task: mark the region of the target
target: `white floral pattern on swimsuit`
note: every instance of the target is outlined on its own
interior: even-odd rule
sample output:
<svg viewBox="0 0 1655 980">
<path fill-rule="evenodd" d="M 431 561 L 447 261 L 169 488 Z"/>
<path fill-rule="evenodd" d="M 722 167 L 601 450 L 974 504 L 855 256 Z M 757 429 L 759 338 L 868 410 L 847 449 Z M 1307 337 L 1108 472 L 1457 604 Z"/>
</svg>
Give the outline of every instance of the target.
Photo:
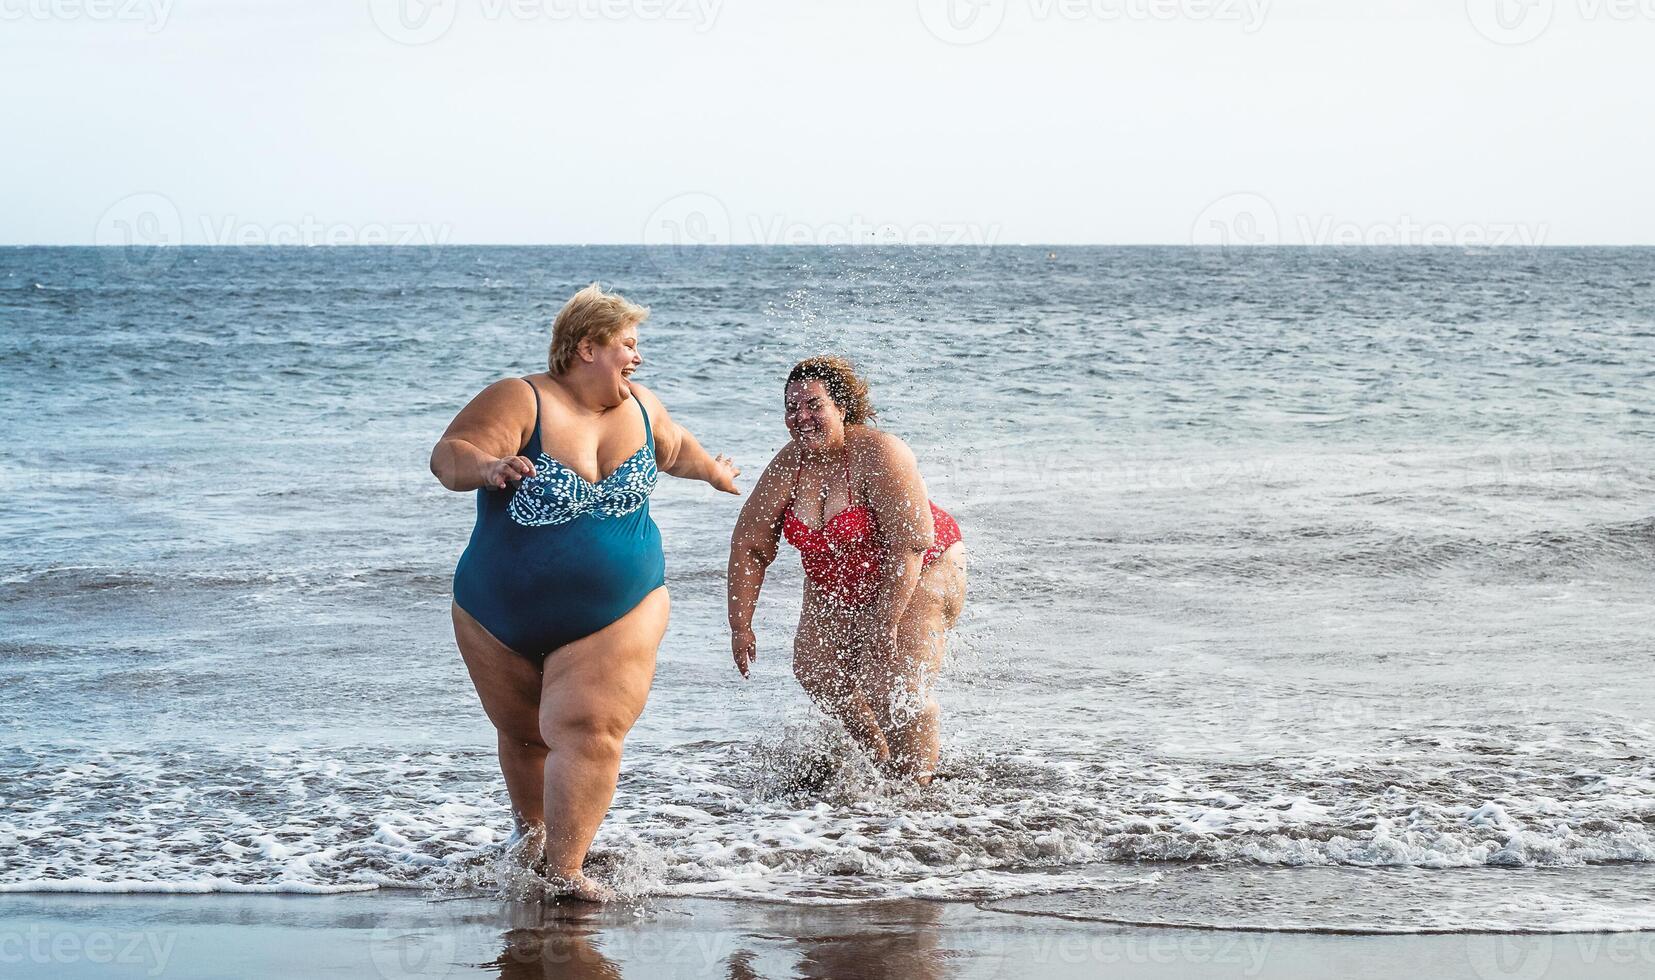
<svg viewBox="0 0 1655 980">
<path fill-rule="evenodd" d="M 601 518 L 622 517 L 643 507 L 658 481 L 658 471 L 653 451 L 648 443 L 606 477 L 594 484 L 544 452 L 535 460 L 536 474 L 521 481 L 508 506 L 509 517 L 518 524 L 531 527 L 560 525 L 589 514 Z"/>
</svg>

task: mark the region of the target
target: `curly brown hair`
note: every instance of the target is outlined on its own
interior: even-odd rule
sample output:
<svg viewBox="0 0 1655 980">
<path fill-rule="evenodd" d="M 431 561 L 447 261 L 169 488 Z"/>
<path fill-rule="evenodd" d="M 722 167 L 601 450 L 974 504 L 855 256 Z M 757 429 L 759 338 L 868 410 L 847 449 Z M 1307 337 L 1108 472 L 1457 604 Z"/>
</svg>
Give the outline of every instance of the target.
<svg viewBox="0 0 1655 980">
<path fill-rule="evenodd" d="M 857 372 L 852 362 L 843 356 L 823 355 L 805 359 L 796 364 L 790 372 L 786 383 L 790 385 L 796 382 L 814 380 L 823 383 L 831 399 L 845 414 L 845 425 L 868 424 L 877 416 L 870 398 L 868 384 Z"/>
</svg>

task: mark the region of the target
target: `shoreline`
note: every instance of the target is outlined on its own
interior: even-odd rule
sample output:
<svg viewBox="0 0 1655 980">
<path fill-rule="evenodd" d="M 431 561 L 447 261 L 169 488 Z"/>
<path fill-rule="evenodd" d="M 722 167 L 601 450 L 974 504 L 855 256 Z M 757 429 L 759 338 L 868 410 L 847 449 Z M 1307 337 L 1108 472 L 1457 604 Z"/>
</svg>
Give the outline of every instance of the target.
<svg viewBox="0 0 1655 980">
<path fill-rule="evenodd" d="M 242 975 L 285 977 L 560 977 L 597 980 L 702 977 L 737 980 L 771 977 L 940 979 L 960 977 L 1212 977 L 1367 978 L 1436 975 L 1512 980 L 1546 977 L 1642 978 L 1655 969 L 1655 932 L 1534 934 L 1460 933 L 1364 935 L 1125 925 L 981 908 L 974 904 L 903 900 L 851 905 L 804 906 L 741 900 L 685 898 L 606 906 L 527 903 L 383 890 L 322 895 L 264 894 L 161 895 L 153 894 L 13 893 L 0 896 L 0 971 L 9 977 L 216 977 Z"/>
</svg>

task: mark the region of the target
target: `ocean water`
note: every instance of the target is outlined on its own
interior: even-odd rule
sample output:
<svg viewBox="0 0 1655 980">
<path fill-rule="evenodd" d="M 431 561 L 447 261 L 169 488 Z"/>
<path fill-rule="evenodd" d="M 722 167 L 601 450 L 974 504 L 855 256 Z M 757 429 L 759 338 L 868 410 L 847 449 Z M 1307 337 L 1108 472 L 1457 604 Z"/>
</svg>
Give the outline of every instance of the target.
<svg viewBox="0 0 1655 980">
<path fill-rule="evenodd" d="M 439 249 L 0 250 L 0 891 L 325 891 L 383 888 L 489 892 L 510 825 L 491 735 L 451 640 L 448 581 L 474 517 L 471 497 L 443 491 L 425 469 L 429 448 L 464 401 L 492 380 L 543 369 L 550 318 L 572 290 L 597 279 L 652 307 L 640 377 L 711 450 L 735 455 L 750 482 L 784 441 L 779 381 L 799 356 L 845 351 L 866 366 L 884 425 L 914 446 L 933 497 L 960 520 L 972 559 L 970 595 L 942 683 L 947 780 L 923 791 L 882 785 L 798 691 L 787 664 L 801 576 L 784 549 L 761 604 L 757 673 L 744 684 L 731 666 L 721 601 L 726 542 L 739 502 L 702 486 L 666 481 L 652 507 L 665 537 L 674 611 L 650 705 L 629 741 L 619 794 L 593 857 L 636 900 L 684 894 L 814 904 L 916 896 L 1026 913 L 1184 925 L 1374 931 L 1655 928 L 1655 365 L 1655 250 L 713 249 L 451 247 Z"/>
</svg>

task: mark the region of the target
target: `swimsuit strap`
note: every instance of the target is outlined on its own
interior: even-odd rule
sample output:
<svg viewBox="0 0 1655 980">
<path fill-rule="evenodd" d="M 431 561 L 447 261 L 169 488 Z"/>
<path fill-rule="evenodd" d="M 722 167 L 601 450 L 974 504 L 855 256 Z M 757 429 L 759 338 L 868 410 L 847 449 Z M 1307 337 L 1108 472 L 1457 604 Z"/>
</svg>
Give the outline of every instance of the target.
<svg viewBox="0 0 1655 980">
<path fill-rule="evenodd" d="M 536 451 L 531 455 L 539 455 L 541 445 L 540 432 L 540 406 L 539 389 L 525 376 L 522 380 L 532 389 L 535 405 L 535 422 L 530 441 L 525 447 L 525 455 L 531 447 Z"/>
<path fill-rule="evenodd" d="M 532 435 L 529 444 L 525 448 L 525 452 L 531 447 L 536 451 L 530 455 L 540 455 L 541 436 L 540 405 L 539 390 L 527 377 L 519 379 L 529 385 L 534 395 L 536 416 Z M 638 403 L 643 419 L 646 431 L 646 443 L 652 458 L 656 457 L 655 441 L 648 413 L 641 400 L 634 396 L 633 400 Z"/>
<path fill-rule="evenodd" d="M 633 394 L 633 400 L 638 403 L 642 415 L 646 430 L 646 443 L 652 458 L 656 458 L 655 442 L 652 429 L 647 411 L 644 407 L 642 400 Z"/>
<path fill-rule="evenodd" d="M 851 451 L 847 441 L 845 449 L 844 472 L 847 495 L 847 510 L 855 506 L 853 496 L 851 462 Z"/>
</svg>

